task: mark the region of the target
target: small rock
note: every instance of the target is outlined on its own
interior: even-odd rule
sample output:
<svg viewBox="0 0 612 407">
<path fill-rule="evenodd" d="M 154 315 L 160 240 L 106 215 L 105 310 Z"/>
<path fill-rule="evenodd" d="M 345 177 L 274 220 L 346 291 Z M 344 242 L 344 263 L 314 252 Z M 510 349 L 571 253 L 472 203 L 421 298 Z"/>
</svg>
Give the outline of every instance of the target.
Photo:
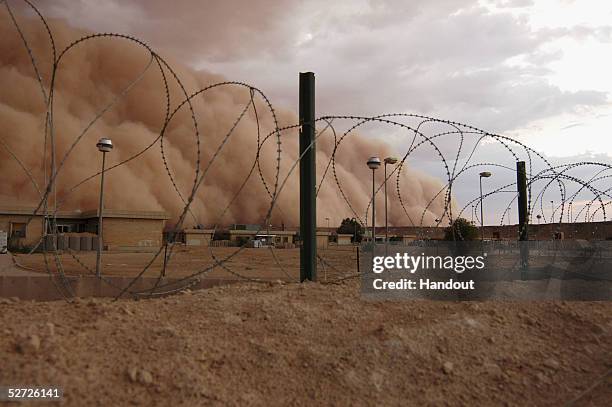
<svg viewBox="0 0 612 407">
<path fill-rule="evenodd" d="M 472 328 L 478 328 L 480 325 L 480 323 L 474 319 L 468 317 L 466 318 L 465 319 L 465 324 Z"/>
<path fill-rule="evenodd" d="M 140 370 L 138 375 L 138 379 L 140 383 L 147 385 L 151 384 L 153 381 L 153 377 L 151 373 L 149 371 L 145 370 Z"/>
<path fill-rule="evenodd" d="M 55 335 L 55 326 L 53 323 L 49 322 L 47 324 L 46 322 L 47 331 L 49 336 L 52 337 Z"/>
<path fill-rule="evenodd" d="M 40 339 L 38 335 L 33 334 L 33 335 L 26 336 L 19 338 L 17 345 L 17 349 L 19 352 L 24 354 L 29 353 L 36 353 L 40 348 L 41 343 Z"/>
<path fill-rule="evenodd" d="M 153 378 L 152 374 L 148 371 L 143 369 L 139 369 L 135 367 L 131 367 L 127 369 L 127 374 L 130 381 L 134 383 L 138 382 L 145 385 L 153 384 Z"/>
<path fill-rule="evenodd" d="M 134 367 L 131 367 L 127 369 L 127 375 L 131 382 L 136 382 L 138 377 L 138 369 Z"/>
<path fill-rule="evenodd" d="M 496 378 L 500 378 L 503 377 L 503 372 L 499 365 L 495 363 L 488 362 L 483 365 L 484 368 L 487 373 L 492 376 Z"/>
<path fill-rule="evenodd" d="M 454 367 L 453 363 L 446 361 L 443 365 L 443 372 L 448 375 L 451 374 L 454 368 Z"/>
<path fill-rule="evenodd" d="M 555 370 L 559 369 L 560 365 L 558 361 L 556 359 L 552 358 L 549 358 L 544 361 L 544 365 L 550 368 Z"/>
<path fill-rule="evenodd" d="M 550 378 L 543 373 L 541 372 L 539 372 L 536 376 L 537 379 L 541 382 L 546 384 L 550 384 L 551 382 Z"/>
<path fill-rule="evenodd" d="M 133 316 L 133 312 L 130 309 L 126 307 L 123 307 L 119 309 L 123 312 L 123 313 L 131 316 L 132 314 Z"/>
</svg>

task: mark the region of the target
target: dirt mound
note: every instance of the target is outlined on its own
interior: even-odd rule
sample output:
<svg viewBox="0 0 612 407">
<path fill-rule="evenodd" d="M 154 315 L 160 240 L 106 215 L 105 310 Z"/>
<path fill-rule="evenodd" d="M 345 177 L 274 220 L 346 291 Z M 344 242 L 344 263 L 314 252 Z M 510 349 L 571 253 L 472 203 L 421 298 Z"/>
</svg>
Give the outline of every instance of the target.
<svg viewBox="0 0 612 407">
<path fill-rule="evenodd" d="M 1 335 L 0 340 L 0 382 L 4 385 L 57 385 L 64 388 L 65 405 L 315 405 L 564 405 L 595 384 L 575 405 L 606 405 L 612 396 L 609 374 L 612 364 L 612 303 L 573 302 L 470 302 L 458 303 L 425 301 L 371 302 L 360 299 L 356 280 L 337 285 L 299 284 L 241 284 L 147 301 L 78 300 L 74 305 L 62 302 L 36 303 L 5 299 L 0 306 Z"/>
</svg>

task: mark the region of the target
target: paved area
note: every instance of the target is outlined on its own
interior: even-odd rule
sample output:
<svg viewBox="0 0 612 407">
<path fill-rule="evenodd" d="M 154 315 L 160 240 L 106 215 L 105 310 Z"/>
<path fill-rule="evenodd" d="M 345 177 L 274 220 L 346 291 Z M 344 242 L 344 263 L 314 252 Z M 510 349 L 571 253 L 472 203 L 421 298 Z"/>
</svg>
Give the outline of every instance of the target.
<svg viewBox="0 0 612 407">
<path fill-rule="evenodd" d="M 15 266 L 12 260 L 12 257 L 10 253 L 5 254 L 0 254 L 0 276 L 40 276 L 41 273 L 25 270 Z"/>
</svg>

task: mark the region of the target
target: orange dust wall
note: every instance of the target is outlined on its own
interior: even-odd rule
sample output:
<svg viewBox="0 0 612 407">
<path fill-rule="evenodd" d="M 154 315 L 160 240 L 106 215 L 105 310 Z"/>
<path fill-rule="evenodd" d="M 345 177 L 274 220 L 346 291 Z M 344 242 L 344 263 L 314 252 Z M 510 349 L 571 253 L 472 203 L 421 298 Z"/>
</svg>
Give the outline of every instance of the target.
<svg viewBox="0 0 612 407">
<path fill-rule="evenodd" d="M 108 218 L 104 218 L 103 223 L 103 235 L 104 245 L 110 249 L 122 247 L 158 247 L 162 245 L 163 229 L 166 221 L 157 219 Z"/>
</svg>

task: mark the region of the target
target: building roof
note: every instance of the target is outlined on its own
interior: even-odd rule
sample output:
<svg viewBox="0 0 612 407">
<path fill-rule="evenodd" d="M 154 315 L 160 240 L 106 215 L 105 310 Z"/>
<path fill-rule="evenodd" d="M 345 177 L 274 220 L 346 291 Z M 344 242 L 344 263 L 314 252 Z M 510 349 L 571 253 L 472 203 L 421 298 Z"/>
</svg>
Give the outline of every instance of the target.
<svg viewBox="0 0 612 407">
<path fill-rule="evenodd" d="M 104 218 L 118 218 L 141 219 L 147 219 L 166 220 L 170 218 L 167 213 L 160 211 L 132 211 L 109 209 L 104 209 L 103 214 Z M 55 214 L 57 218 L 70 219 L 83 219 L 98 218 L 98 210 L 89 210 L 87 211 L 59 211 Z M 33 215 L 35 211 L 36 207 L 0 207 L 0 215 Z M 41 209 L 33 216 L 43 216 Z M 47 213 L 52 214 L 51 209 Z"/>
<path fill-rule="evenodd" d="M 258 231 L 256 230 L 229 230 L 229 234 L 232 235 L 256 235 L 265 234 L 269 231 L 266 229 L 262 229 Z M 269 229 L 270 235 L 274 234 L 275 235 L 293 235 L 297 232 L 294 231 L 286 230 L 285 231 L 279 230 L 275 230 Z"/>
</svg>

